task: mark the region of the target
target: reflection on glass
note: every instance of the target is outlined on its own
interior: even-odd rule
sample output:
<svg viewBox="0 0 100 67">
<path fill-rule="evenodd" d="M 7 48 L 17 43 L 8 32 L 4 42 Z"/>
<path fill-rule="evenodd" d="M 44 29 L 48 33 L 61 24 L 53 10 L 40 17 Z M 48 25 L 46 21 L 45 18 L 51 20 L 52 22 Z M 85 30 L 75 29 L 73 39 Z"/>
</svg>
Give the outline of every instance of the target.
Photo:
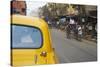
<svg viewBox="0 0 100 67">
<path fill-rule="evenodd" d="M 39 29 L 33 27 L 29 27 L 23 26 L 12 25 L 12 48 L 37 48 L 41 47 L 42 42 L 42 38 L 41 33 Z"/>
</svg>

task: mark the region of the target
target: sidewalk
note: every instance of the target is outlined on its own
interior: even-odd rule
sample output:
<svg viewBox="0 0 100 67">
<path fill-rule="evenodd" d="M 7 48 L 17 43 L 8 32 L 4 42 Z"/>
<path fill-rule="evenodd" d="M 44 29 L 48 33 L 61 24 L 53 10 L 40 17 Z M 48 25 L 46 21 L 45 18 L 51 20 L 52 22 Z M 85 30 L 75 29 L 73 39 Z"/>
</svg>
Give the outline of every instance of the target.
<svg viewBox="0 0 100 67">
<path fill-rule="evenodd" d="M 91 40 L 85 39 L 86 40 L 91 41 L 96 43 L 98 41 L 95 39 L 89 39 Z"/>
<path fill-rule="evenodd" d="M 84 39 L 82 39 L 82 42 L 87 43 L 93 45 L 97 45 L 97 43 L 96 42 Z"/>
<path fill-rule="evenodd" d="M 83 39 L 94 42 L 96 43 L 97 41 L 97 39 L 93 38 L 91 38 L 91 35 L 88 35 L 83 38 Z"/>
</svg>

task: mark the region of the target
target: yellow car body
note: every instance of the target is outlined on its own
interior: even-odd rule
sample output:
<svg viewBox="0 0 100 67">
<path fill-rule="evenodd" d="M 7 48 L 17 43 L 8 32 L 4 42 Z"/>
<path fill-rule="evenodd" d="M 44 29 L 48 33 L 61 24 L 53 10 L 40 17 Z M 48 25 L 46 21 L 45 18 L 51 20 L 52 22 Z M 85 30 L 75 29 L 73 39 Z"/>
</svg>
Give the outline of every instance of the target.
<svg viewBox="0 0 100 67">
<path fill-rule="evenodd" d="M 54 51 L 52 47 L 51 42 L 50 34 L 47 23 L 43 20 L 39 18 L 34 17 L 30 17 L 18 15 L 12 15 L 11 22 L 11 27 L 14 25 L 22 25 L 34 27 L 39 28 L 42 34 L 42 38 L 43 36 L 42 41 L 42 46 L 39 48 L 35 49 L 34 48 L 32 49 L 33 48 L 30 49 L 26 48 L 22 49 L 20 48 L 16 49 L 18 48 L 13 48 L 12 46 L 12 42 L 11 45 L 11 65 L 14 66 L 29 66 L 37 64 L 55 64 L 56 62 Z M 14 35 L 12 32 L 11 35 L 11 41 L 12 39 L 13 41 L 12 34 Z"/>
</svg>

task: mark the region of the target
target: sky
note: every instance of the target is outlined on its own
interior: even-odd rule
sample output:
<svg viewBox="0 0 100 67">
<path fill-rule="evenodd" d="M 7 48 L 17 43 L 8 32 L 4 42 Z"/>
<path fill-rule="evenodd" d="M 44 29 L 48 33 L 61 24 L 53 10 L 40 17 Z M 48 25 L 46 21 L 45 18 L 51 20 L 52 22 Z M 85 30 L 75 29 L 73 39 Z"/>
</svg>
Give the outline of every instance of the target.
<svg viewBox="0 0 100 67">
<path fill-rule="evenodd" d="M 38 8 L 41 7 L 47 4 L 47 2 L 42 2 L 42 1 L 26 1 L 27 4 L 27 15 L 29 15 L 29 16 L 37 15 L 38 14 Z M 34 12 L 32 13 L 32 12 Z M 34 13 L 34 14 L 33 14 Z"/>
</svg>

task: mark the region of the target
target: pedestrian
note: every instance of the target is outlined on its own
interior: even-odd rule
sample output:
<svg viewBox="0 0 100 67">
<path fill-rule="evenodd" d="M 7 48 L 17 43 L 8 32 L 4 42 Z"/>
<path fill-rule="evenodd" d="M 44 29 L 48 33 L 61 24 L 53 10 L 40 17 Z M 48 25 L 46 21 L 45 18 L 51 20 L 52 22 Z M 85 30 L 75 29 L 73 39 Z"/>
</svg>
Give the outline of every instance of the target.
<svg viewBox="0 0 100 67">
<path fill-rule="evenodd" d="M 60 22 L 58 20 L 57 22 L 57 27 L 59 30 L 59 26 Z"/>
<path fill-rule="evenodd" d="M 80 40 L 81 42 L 82 36 L 82 28 L 79 24 L 78 27 L 78 40 Z"/>
<path fill-rule="evenodd" d="M 73 31 L 75 24 L 75 20 L 71 18 L 69 23 L 71 27 L 72 32 Z"/>
<path fill-rule="evenodd" d="M 70 26 L 71 25 L 67 24 L 65 30 L 66 28 L 66 35 L 69 40 L 70 38 L 70 32 L 71 34 Z"/>
<path fill-rule="evenodd" d="M 76 23 L 74 30 L 74 37 L 77 41 L 78 37 L 78 27 Z"/>
</svg>

